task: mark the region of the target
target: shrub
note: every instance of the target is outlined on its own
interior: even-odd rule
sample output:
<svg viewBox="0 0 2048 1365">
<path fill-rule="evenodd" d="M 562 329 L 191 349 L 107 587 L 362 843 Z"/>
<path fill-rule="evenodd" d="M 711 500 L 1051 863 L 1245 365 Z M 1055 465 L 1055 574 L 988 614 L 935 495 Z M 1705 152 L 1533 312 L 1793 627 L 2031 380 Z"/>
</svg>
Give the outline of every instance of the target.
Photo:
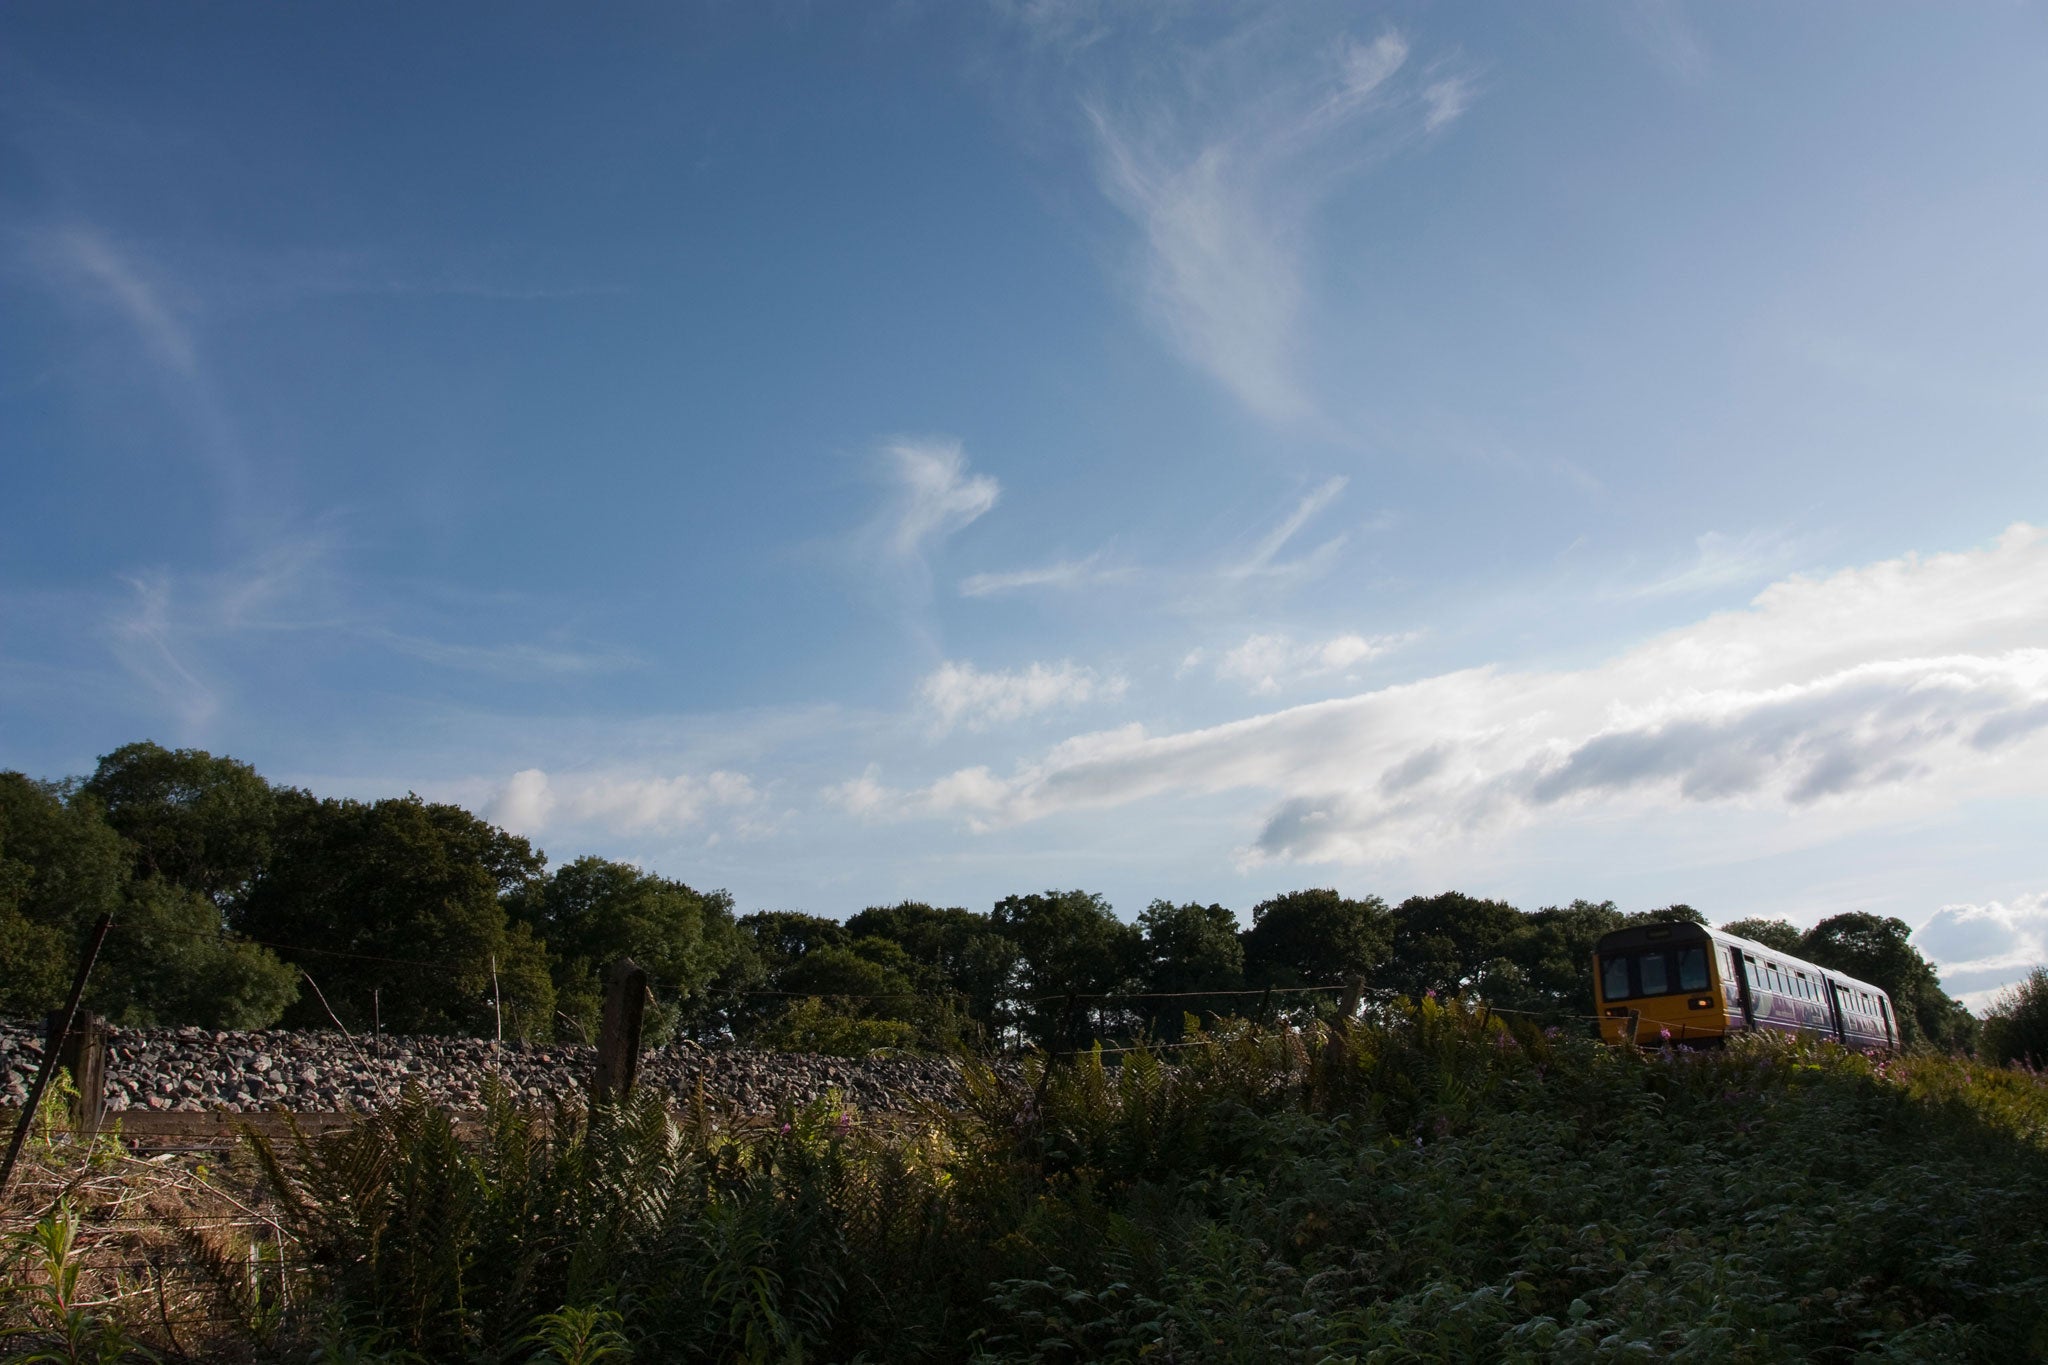
<svg viewBox="0 0 2048 1365">
<path fill-rule="evenodd" d="M 1983 1048 L 1991 1060 L 2004 1065 L 2023 1063 L 2036 1069 L 2048 1068 L 2048 967 L 2036 967 L 2027 978 L 2007 989 L 1988 1012 L 1983 1027 Z"/>
</svg>

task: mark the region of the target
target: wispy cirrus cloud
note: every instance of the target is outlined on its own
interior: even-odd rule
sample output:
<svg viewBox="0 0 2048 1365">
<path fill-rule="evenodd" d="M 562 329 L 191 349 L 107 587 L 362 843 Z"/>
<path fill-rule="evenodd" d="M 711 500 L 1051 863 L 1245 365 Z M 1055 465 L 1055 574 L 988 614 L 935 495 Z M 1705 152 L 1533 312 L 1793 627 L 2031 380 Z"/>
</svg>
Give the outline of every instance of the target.
<svg viewBox="0 0 2048 1365">
<path fill-rule="evenodd" d="M 1051 665 L 1037 662 L 1017 671 L 983 671 L 969 663 L 948 661 L 925 677 L 919 687 L 920 700 L 933 717 L 936 731 L 942 734 L 958 726 L 975 731 L 1050 711 L 1121 698 L 1127 690 L 1128 680 L 1115 674 L 1105 676 L 1067 660 Z"/>
<path fill-rule="evenodd" d="M 1935 803 L 1957 799 L 1993 771 L 2019 782 L 2044 769 L 2023 759 L 2048 741 L 2048 532 L 2016 525 L 1987 550 L 1887 561 L 1817 579 L 1793 578 L 1772 585 L 1745 610 L 1719 613 L 1582 670 L 1541 673 L 1480 667 L 1187 732 L 1154 735 L 1137 725 L 1072 738 L 1004 777 L 981 765 L 911 790 L 863 789 L 869 816 L 951 816 L 983 828 L 1159 797 L 1248 788 L 1275 798 L 1243 852 L 1246 859 L 1371 863 L 1619 802 L 1636 814 L 1716 803 L 1795 811 L 1887 791 L 1926 791 Z"/>
<path fill-rule="evenodd" d="M 1696 538 L 1693 558 L 1681 567 L 1626 590 L 1626 595 L 1640 597 L 1681 596 L 1757 582 L 1788 570 L 1805 548 L 1798 539 L 1776 532 L 1754 531 L 1735 536 L 1709 530 Z"/>
<path fill-rule="evenodd" d="M 1366 40 L 1343 34 L 1304 46 L 1296 28 L 1264 17 L 1211 42 L 1177 48 L 1163 61 L 1156 41 L 1141 45 L 1142 60 L 1112 77 L 1111 88 L 1083 101 L 1103 192 L 1139 232 L 1139 284 L 1148 316 L 1171 346 L 1256 414 L 1289 424 L 1313 417 L 1317 406 L 1299 376 L 1298 336 L 1318 211 L 1333 189 L 1379 156 L 1455 122 L 1477 95 L 1470 76 L 1436 66 L 1412 79 L 1411 43 L 1392 28 Z"/>
<path fill-rule="evenodd" d="M 1279 556 L 1297 534 L 1344 491 L 1348 484 L 1347 477 L 1334 475 L 1302 498 L 1290 514 L 1260 538 L 1248 554 L 1225 564 L 1217 575 L 1226 583 L 1242 583 L 1250 580 L 1299 578 L 1313 575 L 1327 568 L 1348 538 L 1341 533 L 1322 542 L 1308 553 L 1284 560 Z"/>
<path fill-rule="evenodd" d="M 930 601 L 932 585 L 931 557 L 946 540 L 990 511 L 1001 498 L 1001 485 L 991 474 L 971 473 L 962 443 L 940 436 L 889 440 L 880 451 L 888 492 L 880 509 L 855 537 L 854 553 L 893 609 L 915 618 Z"/>
<path fill-rule="evenodd" d="M 1132 569 L 1104 564 L 1104 554 L 1099 552 L 1079 560 L 1063 560 L 1019 570 L 975 573 L 961 580 L 957 589 L 962 597 L 978 598 L 1034 589 L 1069 591 L 1096 585 L 1127 581 L 1135 576 Z"/>
</svg>

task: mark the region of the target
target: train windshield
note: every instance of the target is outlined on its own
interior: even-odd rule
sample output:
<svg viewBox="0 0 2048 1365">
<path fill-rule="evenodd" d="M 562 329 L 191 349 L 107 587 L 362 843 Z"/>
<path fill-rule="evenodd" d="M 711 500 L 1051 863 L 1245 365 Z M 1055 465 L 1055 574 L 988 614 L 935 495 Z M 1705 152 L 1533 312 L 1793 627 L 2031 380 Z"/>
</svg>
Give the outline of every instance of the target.
<svg viewBox="0 0 2048 1365">
<path fill-rule="evenodd" d="M 1701 945 L 1602 956 L 1602 995 L 1609 1001 L 1632 998 L 1704 991 L 1710 986 L 1707 948 Z"/>
</svg>

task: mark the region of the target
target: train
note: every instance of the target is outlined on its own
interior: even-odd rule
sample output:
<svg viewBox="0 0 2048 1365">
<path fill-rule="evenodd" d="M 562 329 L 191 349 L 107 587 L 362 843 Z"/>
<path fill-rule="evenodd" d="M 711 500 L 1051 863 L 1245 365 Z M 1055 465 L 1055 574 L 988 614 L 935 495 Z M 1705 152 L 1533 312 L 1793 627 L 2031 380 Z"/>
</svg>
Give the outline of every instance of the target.
<svg viewBox="0 0 2048 1365">
<path fill-rule="evenodd" d="M 1633 1041 L 1642 1046 L 1711 1046 L 1736 1033 L 1769 1030 L 1821 1037 L 1866 1052 L 1893 1051 L 1900 1045 L 1897 1022 L 1890 996 L 1877 986 L 1804 961 L 1782 951 L 1696 923 L 1679 921 L 1634 926 L 1609 932 L 1596 943 L 1594 957 L 1596 1007 L 1602 1039 L 1612 1044 Z"/>
</svg>

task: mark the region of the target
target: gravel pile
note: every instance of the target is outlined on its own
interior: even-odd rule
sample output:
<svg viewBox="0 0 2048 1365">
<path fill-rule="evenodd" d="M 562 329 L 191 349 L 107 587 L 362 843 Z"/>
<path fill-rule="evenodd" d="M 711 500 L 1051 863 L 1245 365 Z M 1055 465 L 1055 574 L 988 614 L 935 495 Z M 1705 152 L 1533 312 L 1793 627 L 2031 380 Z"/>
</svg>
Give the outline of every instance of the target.
<svg viewBox="0 0 2048 1365">
<path fill-rule="evenodd" d="M 595 1049 L 574 1045 L 506 1045 L 496 1051 L 489 1040 L 416 1036 L 347 1039 L 338 1032 L 239 1032 L 186 1029 L 113 1029 L 106 1072 L 109 1110 L 254 1111 L 280 1107 L 303 1113 L 354 1110 L 389 1102 L 415 1084 L 440 1103 L 456 1108 L 479 1108 L 484 1079 L 495 1070 L 520 1101 L 539 1104 L 582 1093 L 590 1074 Z M 681 1104 L 689 1102 L 701 1084 L 708 1102 L 756 1114 L 837 1094 L 864 1112 L 904 1110 L 922 1102 L 948 1103 L 955 1093 L 959 1069 L 948 1059 L 908 1056 L 859 1059 L 703 1047 L 683 1042 L 644 1056 L 640 1084 L 663 1087 Z M 0 1020 L 0 1104 L 23 1104 L 42 1054 L 41 1024 Z"/>
</svg>

